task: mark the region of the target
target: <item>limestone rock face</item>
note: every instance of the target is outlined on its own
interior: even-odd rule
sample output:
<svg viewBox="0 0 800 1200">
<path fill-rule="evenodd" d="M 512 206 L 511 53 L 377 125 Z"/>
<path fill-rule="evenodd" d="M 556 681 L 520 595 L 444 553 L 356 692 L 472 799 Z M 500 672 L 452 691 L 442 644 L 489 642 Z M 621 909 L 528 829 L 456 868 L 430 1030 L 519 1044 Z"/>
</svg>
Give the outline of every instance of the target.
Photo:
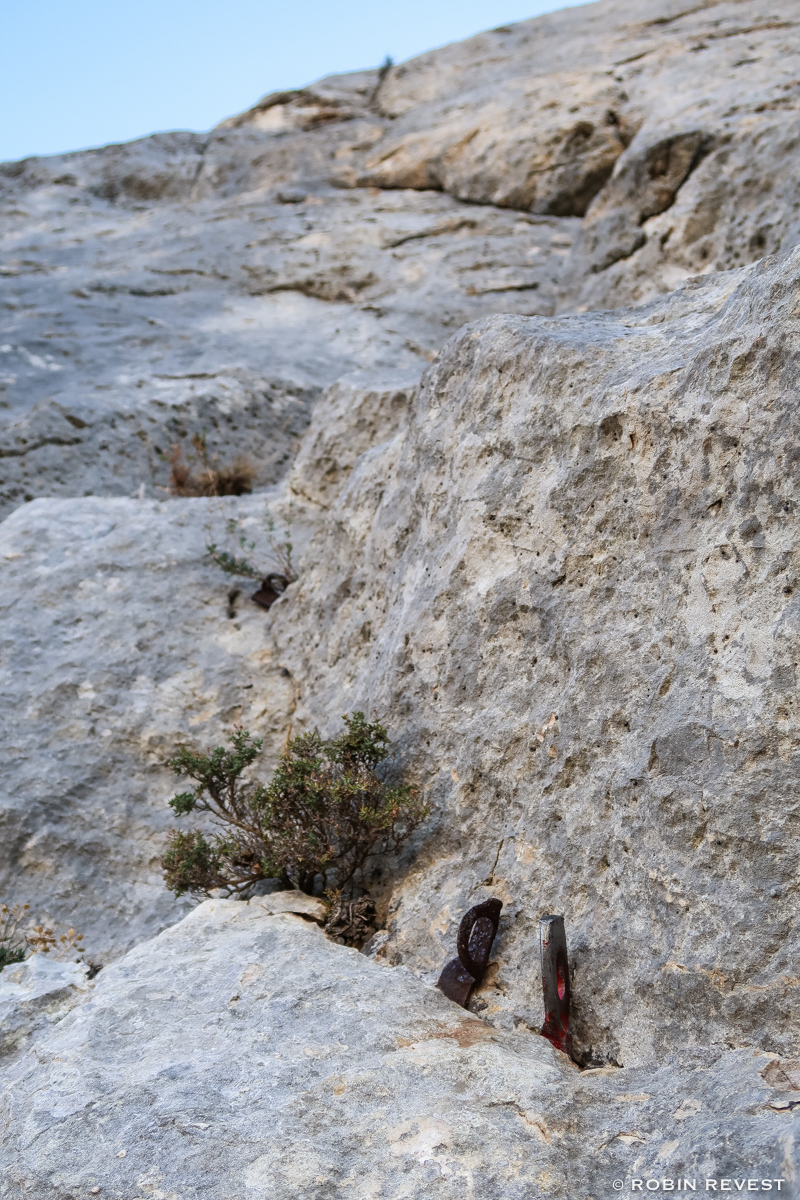
<svg viewBox="0 0 800 1200">
<path fill-rule="evenodd" d="M 796 1196 L 800 1036 L 797 791 L 800 618 L 797 515 L 800 238 L 795 162 L 800 104 L 797 5 L 746 0 L 605 0 L 481 35 L 412 60 L 270 96 L 206 134 L 170 133 L 118 147 L 0 166 L 0 550 L 0 897 L 81 932 L 100 973 L 36 959 L 0 974 L 3 1098 L 0 1197 L 237 1198 L 604 1196 L 644 1179 L 762 1180 Z M 432 817 L 374 887 L 382 927 L 364 956 L 324 939 L 321 902 L 280 892 L 244 903 L 174 901 L 157 871 L 176 781 L 164 763 L 178 741 L 213 746 L 237 723 L 265 739 L 264 775 L 290 734 L 314 727 L 329 735 L 357 708 L 383 720 L 398 748 L 391 771 L 419 781 Z M 466 1014 L 432 990 L 466 908 L 493 895 L 505 904 L 490 967 Z M 543 1041 L 538 918 L 564 913 L 571 966 L 577 1068 Z M 262 494 L 216 501 L 169 499 L 169 454 L 201 433 L 220 464 L 246 454 Z M 205 553 L 210 541 L 272 569 L 265 514 L 291 533 L 299 576 L 267 614 L 249 601 L 250 581 L 223 576 Z"/>
<path fill-rule="evenodd" d="M 296 1197 L 408 1195 L 460 1198 L 467 1187 L 478 1195 L 520 1198 L 534 1194 L 612 1194 L 612 1180 L 694 1177 L 702 1190 L 706 1176 L 783 1180 L 781 1194 L 795 1198 L 794 1152 L 786 1140 L 795 1064 L 747 1050 L 685 1055 L 666 1069 L 603 1070 L 584 1074 L 535 1033 L 496 1031 L 399 968 L 385 966 L 327 940 L 321 931 L 295 915 L 271 915 L 267 898 L 250 902 L 212 901 L 101 972 L 88 999 L 9 1062 L 2 1079 L 3 1154 L 0 1169 L 0 1197 L 45 1193 L 59 1200 L 99 1189 L 111 1197 Z"/>
<path fill-rule="evenodd" d="M 469 905 L 496 893 L 505 903 L 497 975 L 485 1000 L 490 1018 L 504 1025 L 541 1024 L 537 920 L 544 912 L 564 912 L 574 968 L 576 1035 L 584 1061 L 630 1064 L 686 1044 L 743 1043 L 788 1054 L 800 1045 L 797 990 L 796 667 L 798 653 L 795 471 L 800 252 L 690 286 L 640 309 L 546 320 L 497 317 L 467 327 L 448 343 L 423 380 L 406 431 L 360 457 L 308 549 L 292 602 L 277 613 L 273 631 L 300 693 L 298 719 L 330 729 L 343 711 L 363 708 L 382 716 L 436 808 L 430 829 L 403 883 L 386 897 L 390 937 L 382 952 L 434 977 L 453 949 L 458 920 Z"/>
<path fill-rule="evenodd" d="M 293 464 L 289 478 L 287 495 L 299 496 L 325 509 L 340 491 L 360 456 L 405 429 L 418 379 L 413 375 L 392 377 L 387 373 L 370 384 L 346 376 L 330 388 L 317 408 Z"/>
<path fill-rule="evenodd" d="M 196 187 L 203 195 L 217 189 L 244 190 L 277 178 L 291 182 L 325 175 L 341 184 L 442 190 L 462 200 L 584 220 L 561 291 L 561 307 L 619 305 L 669 289 L 688 275 L 741 265 L 798 242 L 798 221 L 790 163 L 798 129 L 798 25 L 792 0 L 783 0 L 766 13 L 754 3 L 712 2 L 687 8 L 678 2 L 606 1 L 493 30 L 382 71 L 322 81 L 298 92 L 276 94 L 211 133 Z"/>
<path fill-rule="evenodd" d="M 0 526 L 0 659 L 3 776 L 0 792 L 0 893 L 5 899 L 31 903 L 33 916 L 82 931 L 89 958 L 101 963 L 179 918 L 188 906 L 165 890 L 157 864 L 166 829 L 176 822 L 166 804 L 178 781 L 163 763 L 178 743 L 192 737 L 201 745 L 218 741 L 239 721 L 266 740 L 267 758 L 275 758 L 294 704 L 292 683 L 276 662 L 269 633 L 270 616 L 248 600 L 255 584 L 225 576 L 205 557 L 205 542 L 224 531 L 225 502 L 199 499 L 167 502 L 91 498 L 80 500 L 40 500 L 17 511 Z M 243 532 L 257 536 L 263 497 L 235 502 Z"/>
<path fill-rule="evenodd" d="M 170 448 L 204 432 L 209 451 L 223 462 L 244 454 L 254 466 L 256 487 L 268 487 L 286 474 L 320 391 L 346 374 L 419 373 L 449 334 L 465 322 L 497 310 L 550 314 L 577 222 L 463 205 L 439 193 L 343 192 L 320 183 L 295 195 L 272 188 L 249 197 L 146 205 L 103 199 L 83 176 L 62 176 L 51 162 L 49 176 L 34 187 L 27 173 L 15 180 L 0 209 L 4 308 L 0 328 L 0 513 L 38 495 L 167 493 Z"/>
<path fill-rule="evenodd" d="M 800 231 L 793 164 L 798 134 L 800 40 L 794 0 L 780 0 L 766 13 L 752 0 L 683 5 L 677 0 L 605 0 L 488 32 L 386 69 L 334 76 L 302 89 L 272 95 L 206 134 L 165 133 L 122 146 L 0 165 L 0 264 L 5 306 L 0 327 L 0 505 L 6 512 L 30 497 L 97 493 L 123 495 L 167 485 L 169 448 L 201 431 L 220 458 L 249 453 L 261 488 L 285 477 L 319 391 L 351 371 L 420 369 L 461 324 L 496 312 L 535 315 L 623 306 L 670 290 L 690 276 L 737 267 L 797 244 Z"/>
</svg>

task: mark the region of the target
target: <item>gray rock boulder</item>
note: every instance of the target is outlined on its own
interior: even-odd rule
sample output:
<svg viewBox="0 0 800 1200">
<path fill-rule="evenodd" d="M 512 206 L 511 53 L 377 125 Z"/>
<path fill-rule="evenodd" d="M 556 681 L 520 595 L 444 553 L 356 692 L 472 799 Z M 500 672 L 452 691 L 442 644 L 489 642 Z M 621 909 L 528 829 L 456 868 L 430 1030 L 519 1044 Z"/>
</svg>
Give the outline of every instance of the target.
<svg viewBox="0 0 800 1200">
<path fill-rule="evenodd" d="M 248 903 L 211 900 L 101 973 L 88 999 L 11 1061 L 2 1079 L 3 1152 L 0 1161 L 0 1195 L 104 1196 L 309 1198 L 396 1195 L 462 1197 L 465 1189 L 483 1196 L 612 1195 L 615 1179 L 629 1194 L 635 1182 L 692 1179 L 701 1192 L 707 1179 L 782 1181 L 781 1194 L 796 1197 L 797 1152 L 792 1142 L 795 1065 L 752 1050 L 685 1054 L 667 1067 L 582 1072 L 533 1032 L 499 1032 L 424 985 L 403 967 L 391 968 L 330 942 L 317 927 L 295 915 L 270 915 L 269 897 Z"/>
<path fill-rule="evenodd" d="M 423 380 L 405 431 L 361 456 L 311 541 L 292 600 L 276 614 L 273 632 L 298 689 L 297 719 L 330 731 L 342 712 L 361 708 L 382 717 L 399 746 L 399 761 L 420 780 L 436 810 L 425 839 L 401 865 L 406 877 L 384 895 L 389 938 L 381 953 L 433 978 L 452 951 L 458 921 L 468 906 L 493 894 L 504 899 L 504 938 L 486 1016 L 505 1027 L 539 1025 L 537 921 L 542 912 L 565 913 L 572 956 L 577 1041 L 583 1062 L 640 1063 L 685 1044 L 745 1044 L 791 1056 L 800 1044 L 796 979 L 798 842 L 795 833 L 796 506 L 794 484 L 799 252 L 699 282 L 640 309 L 546 320 L 497 317 L 467 327 L 448 343 Z"/>
</svg>

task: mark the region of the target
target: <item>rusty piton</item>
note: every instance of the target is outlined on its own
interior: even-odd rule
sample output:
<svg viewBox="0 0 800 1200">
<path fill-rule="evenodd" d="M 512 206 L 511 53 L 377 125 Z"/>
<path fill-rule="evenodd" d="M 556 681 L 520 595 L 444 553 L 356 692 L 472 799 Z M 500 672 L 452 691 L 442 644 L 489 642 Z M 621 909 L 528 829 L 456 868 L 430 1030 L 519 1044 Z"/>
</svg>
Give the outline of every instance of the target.
<svg viewBox="0 0 800 1200">
<path fill-rule="evenodd" d="M 492 898 L 469 909 L 460 922 L 457 940 L 458 957 L 446 964 L 436 985 L 449 999 L 466 1008 L 473 989 L 482 979 L 488 963 L 492 945 L 496 936 L 503 904 L 501 900 Z"/>
<path fill-rule="evenodd" d="M 570 981 L 564 918 L 559 915 L 548 915 L 540 918 L 540 944 L 542 981 L 545 1019 L 540 1032 L 558 1049 L 572 1057 L 572 1044 L 569 1026 L 570 1002 Z"/>
</svg>

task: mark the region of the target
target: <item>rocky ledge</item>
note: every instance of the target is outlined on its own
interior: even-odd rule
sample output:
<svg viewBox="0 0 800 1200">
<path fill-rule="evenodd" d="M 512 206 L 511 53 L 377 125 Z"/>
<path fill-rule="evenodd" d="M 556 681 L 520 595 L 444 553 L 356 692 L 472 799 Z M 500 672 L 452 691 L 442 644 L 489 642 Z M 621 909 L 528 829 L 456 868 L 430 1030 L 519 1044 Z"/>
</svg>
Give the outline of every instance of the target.
<svg viewBox="0 0 800 1200">
<path fill-rule="evenodd" d="M 469 1194 L 519 1200 L 534 1195 L 610 1195 L 617 1180 L 629 1194 L 634 1181 L 694 1179 L 702 1192 L 706 1179 L 786 1181 L 791 1163 L 787 1142 L 797 1065 L 754 1050 L 685 1052 L 654 1068 L 581 1070 L 531 1031 L 500 1032 L 457 1007 L 402 966 L 393 968 L 329 941 L 311 918 L 273 912 L 273 897 L 248 902 L 206 901 L 175 926 L 103 970 L 88 999 L 51 1029 L 36 1034 L 4 1065 L 1 1103 L 4 1143 L 0 1196 L 39 1195 L 59 1200 L 96 1194 L 120 1200 L 182 1200 L 186 1198 L 276 1200 L 403 1196 L 453 1198 Z"/>
</svg>

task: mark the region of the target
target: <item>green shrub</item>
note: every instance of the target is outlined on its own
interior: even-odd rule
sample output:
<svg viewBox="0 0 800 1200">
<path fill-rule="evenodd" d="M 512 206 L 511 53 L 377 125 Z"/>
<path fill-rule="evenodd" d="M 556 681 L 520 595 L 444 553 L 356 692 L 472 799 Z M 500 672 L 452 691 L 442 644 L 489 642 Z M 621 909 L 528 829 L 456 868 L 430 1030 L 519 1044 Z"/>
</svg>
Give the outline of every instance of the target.
<svg viewBox="0 0 800 1200">
<path fill-rule="evenodd" d="M 24 960 L 25 956 L 25 950 L 21 947 L 9 947 L 0 945 L 0 972 L 7 965 L 18 963 Z"/>
<path fill-rule="evenodd" d="M 230 747 L 218 747 L 203 754 L 182 745 L 168 762 L 176 773 L 194 781 L 194 789 L 176 794 L 169 803 L 179 817 L 202 811 L 215 817 L 223 829 L 208 836 L 199 830 L 172 831 L 162 861 L 165 883 L 176 893 L 208 893 L 211 888 L 224 887 L 234 894 L 245 894 L 260 880 L 275 878 L 310 894 L 321 876 L 323 893 L 351 893 L 357 876 L 365 888 L 364 871 L 369 859 L 397 851 L 429 812 L 415 787 L 402 783 L 389 784 L 378 770 L 390 756 L 389 738 L 381 723 L 369 723 L 361 712 L 345 716 L 345 729 L 338 737 L 325 741 L 315 732 L 290 740 L 268 785 L 245 780 L 243 775 L 260 753 L 262 742 L 244 730 L 235 730 L 229 739 Z"/>
<path fill-rule="evenodd" d="M 5 966 L 23 961 L 28 954 L 28 942 L 20 927 L 27 918 L 30 907 L 28 904 L 10 906 L 4 903 L 0 907 L 0 972 Z"/>
</svg>

